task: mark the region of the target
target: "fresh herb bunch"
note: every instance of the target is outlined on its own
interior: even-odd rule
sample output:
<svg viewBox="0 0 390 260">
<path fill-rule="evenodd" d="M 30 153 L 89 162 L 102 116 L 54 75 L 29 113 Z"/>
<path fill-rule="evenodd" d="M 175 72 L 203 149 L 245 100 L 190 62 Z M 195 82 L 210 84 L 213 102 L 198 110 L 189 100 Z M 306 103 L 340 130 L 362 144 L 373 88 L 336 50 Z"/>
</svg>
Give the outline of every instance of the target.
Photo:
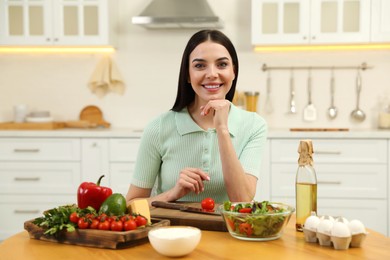
<svg viewBox="0 0 390 260">
<path fill-rule="evenodd" d="M 78 208 L 76 204 L 70 205 L 60 206 L 43 212 L 43 217 L 36 218 L 32 223 L 47 230 L 43 233 L 45 234 L 57 236 L 61 230 L 65 230 L 68 232 L 73 232 L 77 226 L 77 224 L 70 221 L 70 216 L 74 211 L 81 215 L 92 214 L 96 215 L 97 214 L 95 209 L 91 207 L 86 207 L 88 208 L 82 209 Z"/>
</svg>

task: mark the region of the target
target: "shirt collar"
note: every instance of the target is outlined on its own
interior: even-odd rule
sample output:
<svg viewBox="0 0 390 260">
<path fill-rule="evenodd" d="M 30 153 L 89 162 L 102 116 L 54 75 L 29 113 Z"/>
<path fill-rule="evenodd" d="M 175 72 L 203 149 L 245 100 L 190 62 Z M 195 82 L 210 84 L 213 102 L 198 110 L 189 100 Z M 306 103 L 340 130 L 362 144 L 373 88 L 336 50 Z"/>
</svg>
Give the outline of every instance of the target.
<svg viewBox="0 0 390 260">
<path fill-rule="evenodd" d="M 206 131 L 204 130 L 198 125 L 195 122 L 190 115 L 187 108 L 183 108 L 180 112 L 177 112 L 175 116 L 176 126 L 179 134 L 182 135 L 188 134 L 194 132 L 202 132 Z M 235 105 L 231 104 L 230 110 L 229 113 L 228 124 L 229 132 L 231 136 L 235 136 L 236 134 L 239 130 L 239 119 L 240 117 L 238 109 Z"/>
</svg>

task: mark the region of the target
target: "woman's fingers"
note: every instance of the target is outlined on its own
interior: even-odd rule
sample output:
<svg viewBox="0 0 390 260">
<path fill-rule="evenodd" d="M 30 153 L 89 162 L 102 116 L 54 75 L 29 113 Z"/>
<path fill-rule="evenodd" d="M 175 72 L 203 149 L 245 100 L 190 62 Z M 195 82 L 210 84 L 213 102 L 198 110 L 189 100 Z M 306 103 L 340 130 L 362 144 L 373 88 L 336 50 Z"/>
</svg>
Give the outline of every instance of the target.
<svg viewBox="0 0 390 260">
<path fill-rule="evenodd" d="M 207 173 L 199 169 L 195 168 L 184 168 L 180 173 L 179 184 L 183 187 L 191 190 L 197 194 L 198 194 L 203 191 L 204 191 L 204 185 L 203 181 L 208 180 L 206 181 L 210 180 L 210 178 Z"/>
</svg>

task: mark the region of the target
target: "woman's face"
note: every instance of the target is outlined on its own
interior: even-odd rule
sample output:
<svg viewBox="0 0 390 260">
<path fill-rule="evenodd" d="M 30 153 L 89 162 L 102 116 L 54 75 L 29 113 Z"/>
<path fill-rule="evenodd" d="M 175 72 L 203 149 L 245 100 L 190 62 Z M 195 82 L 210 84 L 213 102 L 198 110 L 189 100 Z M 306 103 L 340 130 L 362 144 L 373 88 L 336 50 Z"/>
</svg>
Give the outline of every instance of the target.
<svg viewBox="0 0 390 260">
<path fill-rule="evenodd" d="M 228 93 L 232 85 L 232 83 L 235 77 L 233 61 L 228 51 L 223 45 L 211 41 L 207 41 L 198 45 L 191 53 L 189 59 L 189 80 L 196 94 L 195 101 L 202 105 L 211 100 L 220 99 L 225 99 L 226 94 Z"/>
</svg>

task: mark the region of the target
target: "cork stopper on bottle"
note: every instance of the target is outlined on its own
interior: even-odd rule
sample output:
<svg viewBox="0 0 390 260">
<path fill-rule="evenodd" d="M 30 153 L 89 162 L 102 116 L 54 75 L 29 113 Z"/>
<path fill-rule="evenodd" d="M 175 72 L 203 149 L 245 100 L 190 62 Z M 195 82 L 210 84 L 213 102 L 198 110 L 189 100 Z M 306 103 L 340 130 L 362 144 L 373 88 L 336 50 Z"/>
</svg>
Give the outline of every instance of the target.
<svg viewBox="0 0 390 260">
<path fill-rule="evenodd" d="M 312 155 L 314 151 L 313 150 L 312 140 L 301 140 L 299 145 L 298 152 L 300 155 L 298 160 L 298 164 L 301 165 L 313 165 L 313 160 Z"/>
</svg>

